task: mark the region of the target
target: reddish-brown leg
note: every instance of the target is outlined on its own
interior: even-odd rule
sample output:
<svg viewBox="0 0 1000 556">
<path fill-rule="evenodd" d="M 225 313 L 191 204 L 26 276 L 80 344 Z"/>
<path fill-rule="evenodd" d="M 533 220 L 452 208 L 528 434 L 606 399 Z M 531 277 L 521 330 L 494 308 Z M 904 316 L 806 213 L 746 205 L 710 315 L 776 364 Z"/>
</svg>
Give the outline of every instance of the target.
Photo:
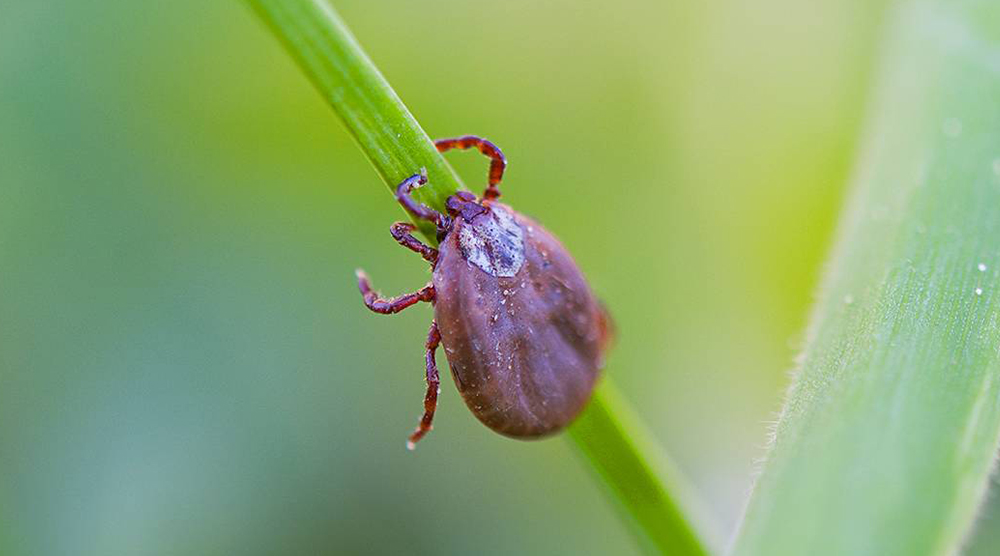
<svg viewBox="0 0 1000 556">
<path fill-rule="evenodd" d="M 438 256 L 438 251 L 422 243 L 411 234 L 416 228 L 413 224 L 406 222 L 395 222 L 390 229 L 391 234 L 396 241 L 401 245 L 413 251 L 418 253 L 427 261 L 433 265 L 436 261 Z"/>
<path fill-rule="evenodd" d="M 432 424 L 436 408 L 440 382 L 435 360 L 435 352 L 440 342 L 441 338 L 436 322 L 432 321 L 425 346 L 426 350 L 425 360 L 427 389 L 425 394 L 423 415 L 416 429 L 409 437 L 407 443 L 407 448 L 413 450 L 417 442 L 432 429 Z"/>
<path fill-rule="evenodd" d="M 491 159 L 489 174 L 488 186 L 484 192 L 483 198 L 491 200 L 501 197 L 498 185 L 502 178 L 506 165 L 506 160 L 501 150 L 493 143 L 477 136 L 468 135 L 456 138 L 440 139 L 434 142 L 438 150 L 442 153 L 455 148 L 463 149 L 476 148 L 483 154 Z"/>
<path fill-rule="evenodd" d="M 437 211 L 413 199 L 410 195 L 413 189 L 417 188 L 427 183 L 427 176 L 422 173 L 415 174 L 407 178 L 397 186 L 396 193 L 396 197 L 399 203 L 411 214 L 418 218 L 430 221 L 436 225 L 440 226 L 443 221 L 443 216 Z"/>
<path fill-rule="evenodd" d="M 435 292 L 433 285 L 429 284 L 416 292 L 402 295 L 391 299 L 384 299 L 379 297 L 378 293 L 372 290 L 368 276 L 359 268 L 356 272 L 359 288 L 362 294 L 365 305 L 374 312 L 382 314 L 392 314 L 397 313 L 410 306 L 421 301 L 428 302 L 434 300 Z"/>
</svg>

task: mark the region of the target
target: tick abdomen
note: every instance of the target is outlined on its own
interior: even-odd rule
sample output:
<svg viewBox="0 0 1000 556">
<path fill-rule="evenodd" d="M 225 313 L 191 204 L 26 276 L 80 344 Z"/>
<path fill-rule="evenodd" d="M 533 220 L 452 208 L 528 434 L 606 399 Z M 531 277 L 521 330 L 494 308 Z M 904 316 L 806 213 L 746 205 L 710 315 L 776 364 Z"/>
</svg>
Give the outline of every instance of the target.
<svg viewBox="0 0 1000 556">
<path fill-rule="evenodd" d="M 603 312 L 568 252 L 555 238 L 535 222 L 496 202 L 485 205 L 486 210 L 470 219 L 457 218 L 453 230 L 441 244 L 433 278 L 436 291 L 435 315 L 447 358 L 460 393 L 476 417 L 496 432 L 515 437 L 536 437 L 561 429 L 577 415 L 587 402 L 602 365 L 605 324 Z"/>
</svg>

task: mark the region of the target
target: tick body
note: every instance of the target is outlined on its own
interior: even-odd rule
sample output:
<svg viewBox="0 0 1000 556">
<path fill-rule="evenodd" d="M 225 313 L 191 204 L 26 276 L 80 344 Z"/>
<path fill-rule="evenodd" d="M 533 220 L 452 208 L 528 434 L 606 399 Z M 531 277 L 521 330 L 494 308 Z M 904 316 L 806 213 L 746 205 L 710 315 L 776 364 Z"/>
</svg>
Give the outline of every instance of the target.
<svg viewBox="0 0 1000 556">
<path fill-rule="evenodd" d="M 415 202 L 408 193 L 427 181 L 421 174 L 413 175 L 397 187 L 397 199 L 410 213 L 436 224 L 440 246 L 435 250 L 412 237 L 413 225 L 399 222 L 391 227 L 393 237 L 402 245 L 422 255 L 433 266 L 432 283 L 414 293 L 387 300 L 373 292 L 365 275 L 358 271 L 359 284 L 366 306 L 379 313 L 395 313 L 420 301 L 433 302 L 435 318 L 427 337 L 425 361 L 428 385 L 423 418 L 407 444 L 411 447 L 430 430 L 440 384 L 433 354 L 441 343 L 459 391 L 476 418 L 495 431 L 514 438 L 536 438 L 559 430 L 572 421 L 586 405 L 600 373 L 609 336 L 608 318 L 570 255 L 556 238 L 535 222 L 498 202 L 500 181 L 506 162 L 499 148 L 484 139 L 470 136 L 436 141 L 439 150 L 474 147 L 492 159 L 488 186 L 481 200 L 466 192 L 458 192 L 447 199 L 447 215 Z"/>
</svg>

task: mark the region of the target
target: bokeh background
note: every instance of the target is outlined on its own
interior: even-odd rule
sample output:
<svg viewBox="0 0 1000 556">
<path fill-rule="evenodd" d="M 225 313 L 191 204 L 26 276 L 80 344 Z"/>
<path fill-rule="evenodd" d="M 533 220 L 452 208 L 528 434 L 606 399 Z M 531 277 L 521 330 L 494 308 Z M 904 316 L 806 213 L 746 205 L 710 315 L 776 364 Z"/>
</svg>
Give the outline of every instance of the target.
<svg viewBox="0 0 1000 556">
<path fill-rule="evenodd" d="M 19 0 L 0 4 L 0 554 L 630 554 L 638 550 L 592 475 L 564 437 L 529 444 L 498 437 L 474 421 L 447 379 L 434 432 L 411 454 L 403 442 L 420 413 L 423 390 L 422 344 L 431 310 L 424 306 L 390 318 L 370 314 L 360 303 L 351 272 L 362 265 L 386 294 L 412 290 L 428 280 L 426 265 L 391 241 L 387 226 L 402 214 L 332 113 L 275 40 L 242 2 L 34 2 Z M 340 0 L 334 4 L 430 135 L 482 134 L 501 144 L 510 162 L 505 199 L 561 236 L 615 316 L 620 334 L 607 370 L 702 494 L 725 539 L 739 518 L 804 327 L 860 133 L 885 2 L 766 0 L 420 2 Z M 969 553 L 1000 553 L 1000 508 L 987 507 Z M 484 181 L 486 164 L 474 154 L 449 156 L 471 188 Z"/>
</svg>

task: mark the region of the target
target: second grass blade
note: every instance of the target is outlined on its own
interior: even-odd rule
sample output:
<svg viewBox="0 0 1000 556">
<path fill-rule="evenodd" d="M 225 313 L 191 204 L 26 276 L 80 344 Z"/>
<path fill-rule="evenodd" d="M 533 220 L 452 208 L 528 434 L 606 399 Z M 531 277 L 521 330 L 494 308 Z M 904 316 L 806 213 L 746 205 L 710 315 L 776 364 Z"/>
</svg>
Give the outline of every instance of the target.
<svg viewBox="0 0 1000 556">
<path fill-rule="evenodd" d="M 1000 5 L 975 0 L 955 2 L 904 2 L 896 11 L 854 187 L 794 384 L 777 427 L 774 443 L 749 505 L 734 551 L 738 555 L 942 555 L 955 553 L 971 524 L 986 487 L 1000 432 L 1000 42 Z"/>
</svg>

